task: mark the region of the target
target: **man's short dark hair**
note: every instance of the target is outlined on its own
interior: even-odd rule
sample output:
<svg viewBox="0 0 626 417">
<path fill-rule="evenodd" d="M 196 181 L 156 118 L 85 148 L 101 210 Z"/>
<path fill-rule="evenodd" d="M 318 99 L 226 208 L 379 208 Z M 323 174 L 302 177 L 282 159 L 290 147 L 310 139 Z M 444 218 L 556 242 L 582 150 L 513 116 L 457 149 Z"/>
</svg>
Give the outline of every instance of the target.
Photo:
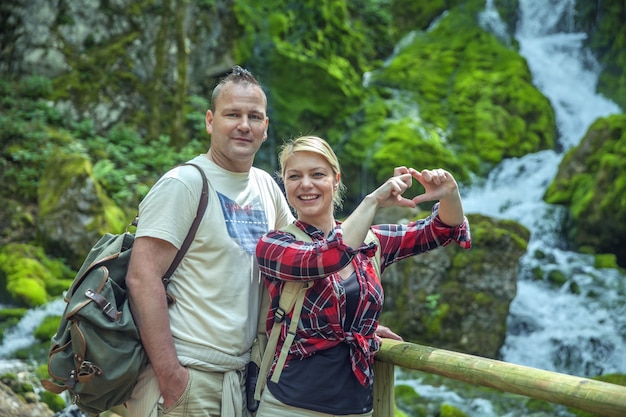
<svg viewBox="0 0 626 417">
<path fill-rule="evenodd" d="M 211 99 L 210 110 L 214 112 L 215 110 L 215 104 L 224 86 L 229 83 L 242 84 L 249 84 L 256 85 L 260 87 L 259 83 L 252 73 L 248 70 L 241 67 L 237 65 L 232 68 L 231 72 L 218 83 L 214 89 L 212 93 Z"/>
</svg>

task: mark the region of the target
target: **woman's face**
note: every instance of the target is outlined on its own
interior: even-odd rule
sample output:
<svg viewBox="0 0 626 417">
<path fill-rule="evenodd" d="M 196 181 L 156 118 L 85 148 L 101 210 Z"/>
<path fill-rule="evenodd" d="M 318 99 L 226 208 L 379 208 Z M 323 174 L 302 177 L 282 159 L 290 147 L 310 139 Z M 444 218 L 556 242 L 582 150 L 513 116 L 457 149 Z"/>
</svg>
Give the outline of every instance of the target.
<svg viewBox="0 0 626 417">
<path fill-rule="evenodd" d="M 288 203 L 296 210 L 298 219 L 319 228 L 328 223 L 329 219 L 333 220 L 333 196 L 339 181 L 339 177 L 333 171 L 331 166 L 323 156 L 314 152 L 298 151 L 288 158 L 285 165 L 284 182 Z"/>
</svg>

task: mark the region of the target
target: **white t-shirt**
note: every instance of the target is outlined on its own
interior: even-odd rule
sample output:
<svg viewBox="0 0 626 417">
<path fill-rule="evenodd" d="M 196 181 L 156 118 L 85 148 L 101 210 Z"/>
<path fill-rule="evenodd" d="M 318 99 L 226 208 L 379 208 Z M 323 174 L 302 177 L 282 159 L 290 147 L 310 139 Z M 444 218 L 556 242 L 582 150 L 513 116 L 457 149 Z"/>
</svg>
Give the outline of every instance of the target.
<svg viewBox="0 0 626 417">
<path fill-rule="evenodd" d="M 280 228 L 293 221 L 293 217 L 280 189 L 270 175 L 255 167 L 246 173 L 235 173 L 223 169 L 201 155 L 189 161 L 203 168 L 209 183 L 209 204 L 194 240 L 185 256 L 173 275 L 168 290 L 177 300 L 168 308 L 175 345 L 192 346 L 199 357 L 193 358 L 211 363 L 211 358 L 204 356 L 203 351 L 214 350 L 231 356 L 241 356 L 250 349 L 257 331 L 260 289 L 262 285 L 257 268 L 255 250 L 258 239 L 269 230 Z M 182 166 L 169 171 L 155 184 L 139 206 L 139 220 L 136 236 L 147 236 L 165 240 L 180 248 L 196 214 L 202 187 L 201 175 L 193 166 Z"/>
</svg>

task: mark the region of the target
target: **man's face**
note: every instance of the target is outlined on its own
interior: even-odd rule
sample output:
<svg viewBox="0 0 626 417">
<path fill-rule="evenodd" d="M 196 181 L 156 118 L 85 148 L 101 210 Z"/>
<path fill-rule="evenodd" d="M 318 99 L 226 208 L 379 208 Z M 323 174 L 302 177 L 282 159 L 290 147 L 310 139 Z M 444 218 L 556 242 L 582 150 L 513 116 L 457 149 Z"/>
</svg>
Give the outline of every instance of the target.
<svg viewBox="0 0 626 417">
<path fill-rule="evenodd" d="M 211 136 L 210 155 L 213 161 L 223 168 L 235 172 L 244 172 L 249 170 L 252 165 L 256 153 L 267 137 L 267 131 L 269 120 L 266 114 L 266 96 L 258 85 L 229 83 L 223 86 L 215 104 L 215 112 L 207 111 L 206 118 L 206 130 Z"/>
</svg>

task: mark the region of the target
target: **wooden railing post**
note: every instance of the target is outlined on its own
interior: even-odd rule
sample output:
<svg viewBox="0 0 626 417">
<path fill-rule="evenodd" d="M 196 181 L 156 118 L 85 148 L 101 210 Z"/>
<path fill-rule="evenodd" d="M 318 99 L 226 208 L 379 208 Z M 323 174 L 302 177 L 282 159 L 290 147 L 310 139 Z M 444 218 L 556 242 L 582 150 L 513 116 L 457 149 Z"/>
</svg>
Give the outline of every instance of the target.
<svg viewBox="0 0 626 417">
<path fill-rule="evenodd" d="M 395 402 L 394 391 L 394 364 L 375 360 L 374 365 L 373 407 L 373 417 L 393 417 L 394 415 Z"/>
<path fill-rule="evenodd" d="M 456 352 L 388 339 L 384 339 L 381 348 L 377 354 L 375 363 L 381 361 L 411 369 L 427 372 L 470 383 L 493 388 L 502 391 L 526 396 L 590 412 L 605 417 L 626 417 L 626 387 L 620 385 L 517 365 Z M 379 375 L 375 374 L 375 386 Z"/>
</svg>

